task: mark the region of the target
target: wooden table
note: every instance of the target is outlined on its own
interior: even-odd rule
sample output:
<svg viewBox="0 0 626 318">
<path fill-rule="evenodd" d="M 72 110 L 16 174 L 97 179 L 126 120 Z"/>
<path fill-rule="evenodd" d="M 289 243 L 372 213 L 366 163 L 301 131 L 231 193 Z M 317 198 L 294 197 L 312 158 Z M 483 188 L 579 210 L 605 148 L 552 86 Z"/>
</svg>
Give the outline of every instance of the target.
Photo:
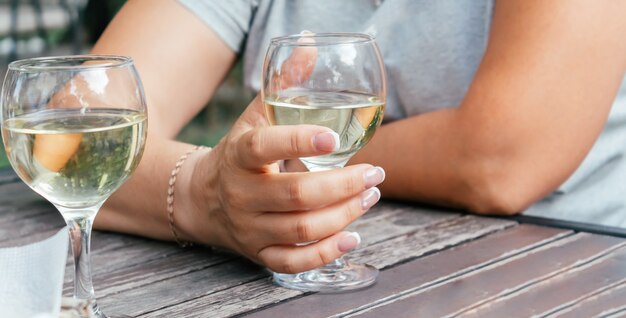
<svg viewBox="0 0 626 318">
<path fill-rule="evenodd" d="M 383 202 L 350 227 L 364 237 L 361 246 L 348 255 L 353 259 L 374 265 L 382 270 L 377 284 L 368 289 L 347 294 L 306 294 L 272 285 L 267 270 L 235 255 L 215 252 L 201 246 L 183 250 L 174 244 L 112 233 L 96 232 L 93 237 L 94 283 L 100 306 L 109 314 L 127 314 L 140 317 L 220 317 L 246 314 L 252 317 L 318 317 L 339 316 L 362 317 L 430 317 L 451 316 L 474 317 L 557 317 L 626 316 L 626 240 L 616 236 L 602 235 L 551 227 L 523 224 L 512 220 L 482 217 L 429 209 L 401 203 Z M 60 215 L 48 204 L 37 197 L 12 174 L 6 172 L 0 176 L 0 246 L 15 245 L 48 236 L 63 225 Z M 71 295 L 71 287 L 66 283 L 65 294 Z"/>
</svg>

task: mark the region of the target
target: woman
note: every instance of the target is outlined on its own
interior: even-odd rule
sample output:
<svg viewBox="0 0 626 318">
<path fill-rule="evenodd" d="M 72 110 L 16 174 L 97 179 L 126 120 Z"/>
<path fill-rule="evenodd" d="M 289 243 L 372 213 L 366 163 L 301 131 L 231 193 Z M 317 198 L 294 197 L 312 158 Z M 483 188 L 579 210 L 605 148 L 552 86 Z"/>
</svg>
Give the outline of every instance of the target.
<svg viewBox="0 0 626 318">
<path fill-rule="evenodd" d="M 97 227 L 171 240 L 166 202 L 169 176 L 178 158 L 194 146 L 171 141 L 178 132 L 205 104 L 237 58 L 244 58 L 246 85 L 259 90 L 262 55 L 271 37 L 308 30 L 316 32 L 351 31 L 374 33 L 385 57 L 389 83 L 386 123 L 369 144 L 352 159 L 353 165 L 338 171 L 318 173 L 278 173 L 277 161 L 325 153 L 335 147 L 332 135 L 322 127 L 267 127 L 259 101 L 254 99 L 226 137 L 212 150 L 192 151 L 176 175 L 173 229 L 182 240 L 230 248 L 276 271 L 290 273 L 311 269 L 329 261 L 358 245 L 358 235 L 340 231 L 380 199 L 376 187 L 384 178 L 383 166 L 388 180 L 380 187 L 385 196 L 463 208 L 482 214 L 512 214 L 520 212 L 614 225 L 626 225 L 625 183 L 626 159 L 623 155 L 626 142 L 626 89 L 619 90 L 626 68 L 626 42 L 620 37 L 626 33 L 626 2 L 569 0 L 552 1 L 522 0 L 457 2 L 397 0 L 375 1 L 263 1 L 133 0 L 125 4 L 92 51 L 133 56 L 143 80 L 150 108 L 150 134 L 146 154 L 135 176 L 109 202 L 96 223 Z M 292 244 L 314 240 L 319 242 L 304 247 Z"/>
</svg>

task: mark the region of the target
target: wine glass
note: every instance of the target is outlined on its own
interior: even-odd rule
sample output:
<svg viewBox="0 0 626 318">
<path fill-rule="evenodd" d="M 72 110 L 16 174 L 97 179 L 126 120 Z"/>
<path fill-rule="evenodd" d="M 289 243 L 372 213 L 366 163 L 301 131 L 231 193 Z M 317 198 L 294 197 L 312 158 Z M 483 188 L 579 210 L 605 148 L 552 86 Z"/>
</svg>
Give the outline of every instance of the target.
<svg viewBox="0 0 626 318">
<path fill-rule="evenodd" d="M 50 57 L 29 59 L 12 62 L 8 68 L 1 94 L 1 114 L 2 136 L 7 156 L 14 170 L 27 185 L 50 202 L 59 210 L 69 227 L 75 269 L 74 286 L 74 298 L 90 302 L 97 317 L 106 317 L 97 306 L 92 283 L 90 260 L 90 235 L 94 218 L 105 200 L 127 180 L 138 164 L 143 152 L 146 136 L 147 113 L 144 92 L 132 59 L 120 56 L 96 55 Z"/>
<path fill-rule="evenodd" d="M 298 35 L 285 36 L 272 39 L 265 57 L 263 72 L 262 96 L 268 121 L 273 125 L 313 124 L 328 127 L 339 135 L 340 143 L 339 149 L 328 155 L 299 158 L 309 171 L 319 171 L 342 168 L 352 156 L 370 140 L 382 121 L 386 99 L 385 74 L 383 60 L 374 39 L 370 35 L 355 33 L 303 33 Z M 285 287 L 305 291 L 340 292 L 363 288 L 374 283 L 379 271 L 372 266 L 352 263 L 341 258 L 323 267 L 306 272 L 294 274 L 274 273 L 273 278 L 276 283 Z"/>
</svg>

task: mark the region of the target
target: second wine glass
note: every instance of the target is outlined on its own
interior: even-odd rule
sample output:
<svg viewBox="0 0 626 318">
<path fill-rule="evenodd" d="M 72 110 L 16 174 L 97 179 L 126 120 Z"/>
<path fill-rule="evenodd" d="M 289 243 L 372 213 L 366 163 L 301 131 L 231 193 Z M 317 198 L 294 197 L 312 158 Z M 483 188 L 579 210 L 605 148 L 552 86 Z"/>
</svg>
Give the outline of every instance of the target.
<svg viewBox="0 0 626 318">
<path fill-rule="evenodd" d="M 93 220 L 104 201 L 128 179 L 138 164 L 143 152 L 146 136 L 147 111 L 143 89 L 131 58 L 119 56 L 86 55 L 78 56 L 39 58 L 17 61 L 10 64 L 2 89 L 2 135 L 8 159 L 19 176 L 26 184 L 53 204 L 61 213 L 69 227 L 75 269 L 74 286 L 74 297 L 90 303 L 97 317 L 106 317 L 96 304 L 91 275 L 90 254 L 90 237 Z"/>
<path fill-rule="evenodd" d="M 287 36 L 272 39 L 265 58 L 263 73 L 262 96 L 268 120 L 272 125 L 287 125 L 310 124 L 328 127 L 339 135 L 340 142 L 339 149 L 328 155 L 299 158 L 310 171 L 319 171 L 342 168 L 354 154 L 368 142 L 382 122 L 386 99 L 384 64 L 379 50 L 373 38 L 367 34 L 351 33 L 322 33 Z M 378 272 L 373 266 L 353 263 L 340 258 L 323 267 L 306 272 L 294 274 L 273 273 L 274 281 L 282 286 L 305 291 L 342 292 L 367 287 L 375 282 Z"/>
</svg>

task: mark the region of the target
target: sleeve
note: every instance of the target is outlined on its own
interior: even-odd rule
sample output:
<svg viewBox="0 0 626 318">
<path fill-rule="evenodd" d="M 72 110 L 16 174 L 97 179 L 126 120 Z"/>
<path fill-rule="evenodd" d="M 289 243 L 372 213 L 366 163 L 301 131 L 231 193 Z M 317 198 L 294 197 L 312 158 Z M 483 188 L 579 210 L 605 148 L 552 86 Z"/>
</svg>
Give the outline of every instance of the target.
<svg viewBox="0 0 626 318">
<path fill-rule="evenodd" d="M 240 53 L 257 5 L 257 0 L 180 0 L 178 2 L 194 14 L 209 27 L 236 53 Z"/>
</svg>

